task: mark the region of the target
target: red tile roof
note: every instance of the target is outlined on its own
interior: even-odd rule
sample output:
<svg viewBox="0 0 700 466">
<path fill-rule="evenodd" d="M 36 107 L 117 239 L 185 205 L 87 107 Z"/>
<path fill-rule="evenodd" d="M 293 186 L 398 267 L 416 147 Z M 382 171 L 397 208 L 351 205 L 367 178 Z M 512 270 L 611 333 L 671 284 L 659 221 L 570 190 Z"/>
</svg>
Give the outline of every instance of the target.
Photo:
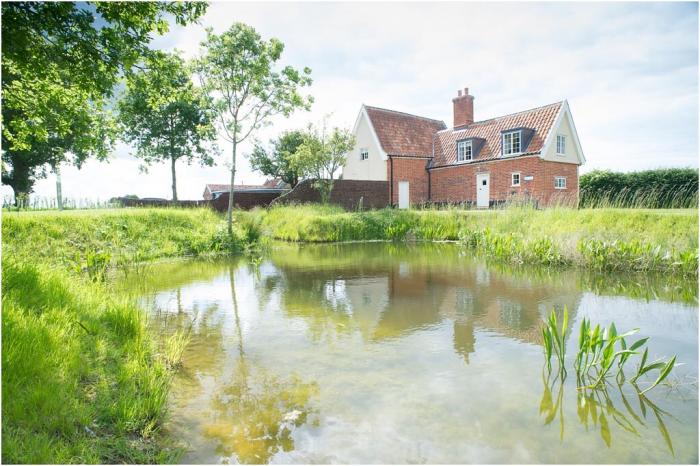
<svg viewBox="0 0 700 466">
<path fill-rule="evenodd" d="M 433 149 L 433 137 L 436 132 L 445 129 L 446 125 L 443 121 L 421 117 L 405 113 L 369 106 L 364 106 L 383 150 L 387 155 L 410 157 L 432 157 Z"/>
<path fill-rule="evenodd" d="M 475 160 L 481 160 L 497 158 L 501 155 L 501 131 L 523 127 L 536 130 L 527 148 L 523 148 L 523 154 L 530 154 L 537 153 L 542 149 L 544 142 L 562 107 L 563 102 L 558 102 L 549 105 L 487 120 L 473 123 L 461 129 L 447 129 L 436 133 L 434 139 L 434 159 L 431 166 L 436 167 L 454 164 L 456 159 L 456 141 L 468 138 L 483 138 L 485 142 Z"/>
</svg>

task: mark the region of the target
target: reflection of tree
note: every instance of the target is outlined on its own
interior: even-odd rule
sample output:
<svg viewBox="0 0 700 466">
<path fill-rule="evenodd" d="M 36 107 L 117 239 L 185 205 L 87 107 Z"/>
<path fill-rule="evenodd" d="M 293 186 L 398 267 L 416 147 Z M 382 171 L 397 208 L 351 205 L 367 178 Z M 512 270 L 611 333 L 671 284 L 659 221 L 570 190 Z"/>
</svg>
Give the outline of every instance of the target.
<svg viewBox="0 0 700 466">
<path fill-rule="evenodd" d="M 219 309 L 216 304 L 210 304 L 201 309 L 196 305 L 191 309 L 185 309 L 182 305 L 180 296 L 181 291 L 176 289 L 177 311 L 171 312 L 160 310 L 152 314 L 150 321 L 150 326 L 159 332 L 159 341 L 165 341 L 166 337 L 180 331 L 185 333 L 189 338 L 187 349 L 183 354 L 180 368 L 175 374 L 178 389 L 174 392 L 179 400 L 187 400 L 197 395 L 201 390 L 201 375 L 216 376 L 221 373 L 225 354 L 222 350 L 223 344 L 223 322 L 220 318 Z"/>
<path fill-rule="evenodd" d="M 672 440 L 663 419 L 664 416 L 673 418 L 669 413 L 658 407 L 644 395 L 636 392 L 639 405 L 639 413 L 636 412 L 623 392 L 622 386 L 618 385 L 619 399 L 614 401 L 606 386 L 590 390 L 578 390 L 576 402 L 578 420 L 587 429 L 600 429 L 600 435 L 606 446 L 610 447 L 613 441 L 612 428 L 615 424 L 625 431 L 638 437 L 642 436 L 639 429 L 646 427 L 648 422 L 647 416 L 648 410 L 652 412 L 662 438 L 671 454 L 675 456 Z M 545 414 L 545 425 L 549 424 L 558 417 L 560 424 L 560 440 L 564 439 L 563 381 L 557 377 L 551 381 L 543 376 L 544 390 L 540 406 L 540 414 Z M 552 395 L 556 387 L 557 392 L 556 399 Z"/>
<path fill-rule="evenodd" d="M 318 386 L 314 383 L 304 383 L 297 376 L 284 380 L 270 376 L 260 369 L 254 369 L 246 360 L 240 360 L 230 383 L 222 388 L 214 399 L 212 406 L 215 412 L 215 420 L 204 428 L 204 435 L 217 442 L 216 453 L 227 456 L 236 455 L 239 462 L 250 464 L 268 463 L 273 456 L 280 451 L 290 452 L 294 449 L 292 430 L 305 424 L 313 413 L 309 405 L 313 397 L 318 395 Z"/>
<path fill-rule="evenodd" d="M 280 451 L 292 451 L 294 446 L 291 430 L 306 423 L 313 410 L 309 406 L 312 398 L 318 394 L 318 386 L 314 383 L 305 383 L 295 376 L 285 380 L 271 376 L 263 370 L 252 365 L 246 358 L 235 287 L 234 268 L 229 271 L 234 320 L 238 342 L 238 360 L 230 383 L 224 386 L 215 396 L 212 403 L 215 420 L 204 428 L 204 435 L 217 442 L 216 452 L 225 456 L 235 455 L 240 463 L 268 463 L 273 456 Z"/>
</svg>

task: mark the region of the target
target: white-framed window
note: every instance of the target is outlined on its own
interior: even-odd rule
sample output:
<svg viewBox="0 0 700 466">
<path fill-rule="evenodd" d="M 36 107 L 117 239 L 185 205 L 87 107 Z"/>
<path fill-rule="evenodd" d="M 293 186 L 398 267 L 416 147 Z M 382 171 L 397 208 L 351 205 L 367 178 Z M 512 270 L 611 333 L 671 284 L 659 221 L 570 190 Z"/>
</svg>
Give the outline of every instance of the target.
<svg viewBox="0 0 700 466">
<path fill-rule="evenodd" d="M 463 162 L 472 160 L 472 141 L 469 140 L 457 141 L 457 162 Z"/>
<path fill-rule="evenodd" d="M 515 173 L 511 173 L 511 186 L 515 187 L 516 186 L 520 186 L 521 184 L 521 176 L 520 172 L 513 172 Z"/>
<path fill-rule="evenodd" d="M 555 189 L 566 189 L 566 177 L 558 176 L 556 176 L 554 180 L 554 185 Z"/>
<path fill-rule="evenodd" d="M 369 155 L 368 150 L 367 148 L 361 148 L 360 151 L 360 156 L 361 160 L 367 160 Z"/>
<path fill-rule="evenodd" d="M 558 133 L 556 143 L 556 154 L 559 155 L 565 155 L 566 145 L 566 136 L 564 135 L 559 135 Z"/>
<path fill-rule="evenodd" d="M 502 143 L 503 141 L 503 155 L 510 155 L 519 154 L 521 151 L 521 131 L 514 131 L 512 132 L 504 133 Z"/>
</svg>

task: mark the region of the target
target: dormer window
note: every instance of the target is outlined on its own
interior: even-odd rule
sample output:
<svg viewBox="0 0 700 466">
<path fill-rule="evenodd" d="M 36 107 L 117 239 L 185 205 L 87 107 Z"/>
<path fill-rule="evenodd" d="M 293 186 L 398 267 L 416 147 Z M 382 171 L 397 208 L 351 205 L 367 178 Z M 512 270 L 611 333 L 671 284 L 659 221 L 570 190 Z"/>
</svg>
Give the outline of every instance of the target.
<svg viewBox="0 0 700 466">
<path fill-rule="evenodd" d="M 503 155 L 513 155 L 521 153 L 521 130 L 516 130 L 518 131 L 514 131 L 503 133 L 502 139 L 503 151 Z"/>
<path fill-rule="evenodd" d="M 471 161 L 473 152 L 472 151 L 472 140 L 463 140 L 457 142 L 457 162 L 462 162 Z"/>
<path fill-rule="evenodd" d="M 360 156 L 361 160 L 367 160 L 368 158 L 368 149 L 366 148 L 361 148 L 360 151 Z"/>
</svg>

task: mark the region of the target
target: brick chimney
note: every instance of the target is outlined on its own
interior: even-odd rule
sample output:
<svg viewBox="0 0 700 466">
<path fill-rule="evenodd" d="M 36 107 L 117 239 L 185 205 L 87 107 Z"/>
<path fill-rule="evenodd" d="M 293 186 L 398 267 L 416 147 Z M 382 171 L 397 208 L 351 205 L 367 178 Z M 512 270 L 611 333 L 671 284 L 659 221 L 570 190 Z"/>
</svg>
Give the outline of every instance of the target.
<svg viewBox="0 0 700 466">
<path fill-rule="evenodd" d="M 464 88 L 464 91 L 458 89 L 458 93 L 457 97 L 453 98 L 453 105 L 454 127 L 459 127 L 468 125 L 474 122 L 474 112 L 473 105 L 474 97 L 468 94 L 468 88 Z"/>
</svg>

